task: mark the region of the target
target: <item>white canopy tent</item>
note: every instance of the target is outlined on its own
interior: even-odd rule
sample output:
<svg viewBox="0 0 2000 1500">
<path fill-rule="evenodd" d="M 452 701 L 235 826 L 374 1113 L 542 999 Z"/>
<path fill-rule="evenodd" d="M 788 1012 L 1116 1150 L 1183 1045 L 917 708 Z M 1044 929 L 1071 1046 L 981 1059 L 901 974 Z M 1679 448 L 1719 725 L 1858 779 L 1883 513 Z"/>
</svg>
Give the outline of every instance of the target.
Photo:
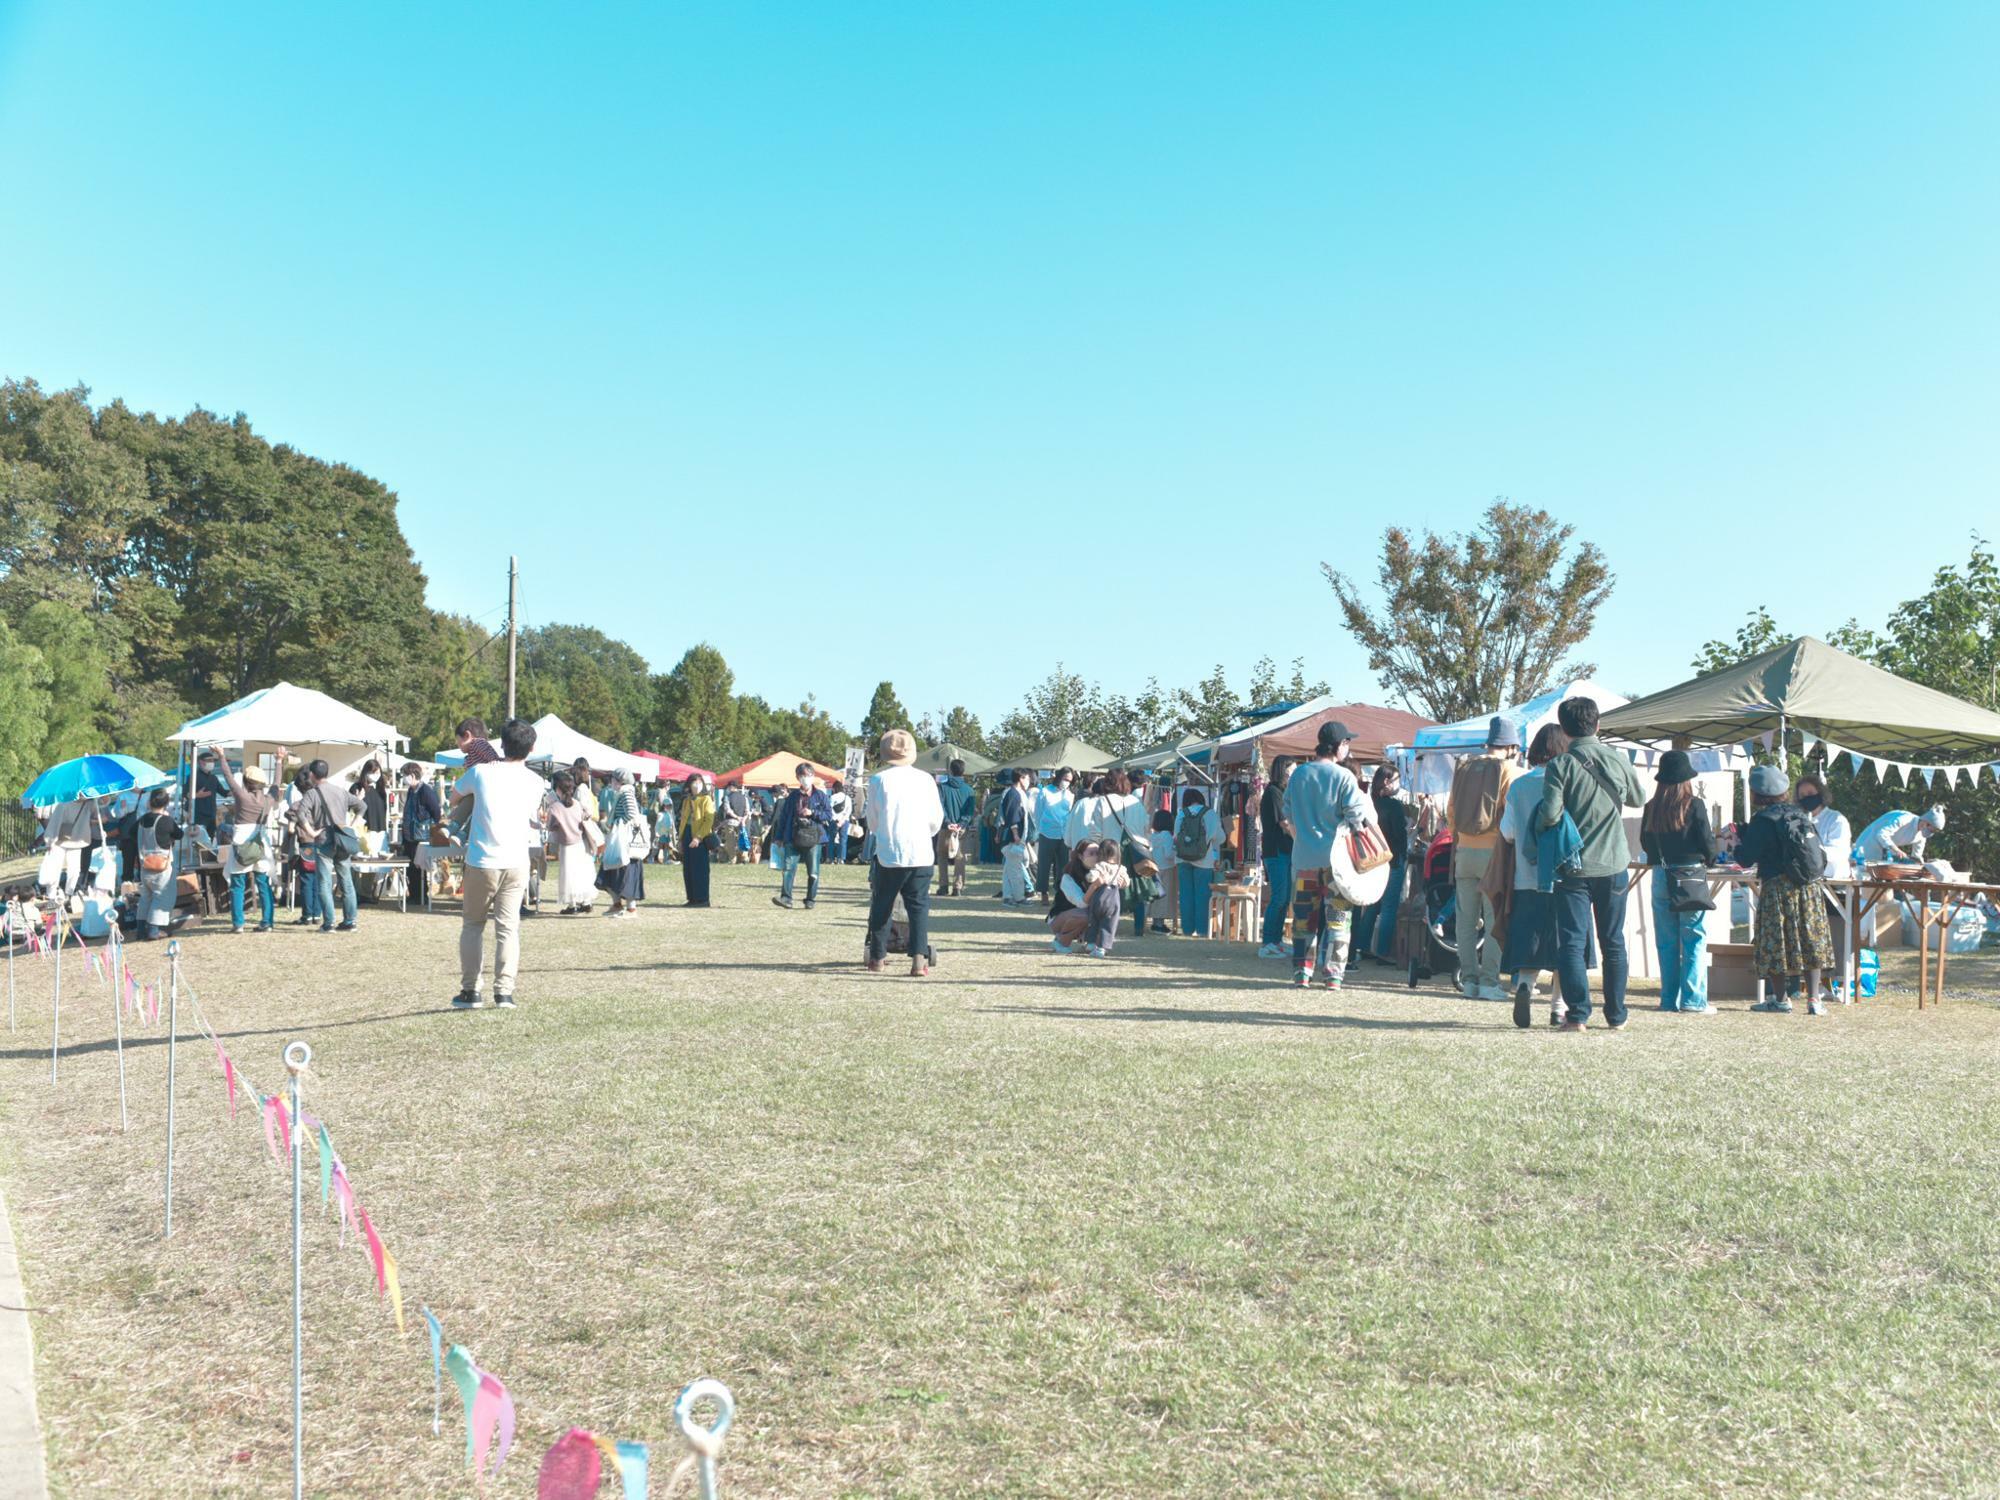
<svg viewBox="0 0 2000 1500">
<path fill-rule="evenodd" d="M 1448 792 L 1457 759 L 1479 753 L 1485 747 L 1493 712 L 1417 731 L 1409 745 L 1392 747 L 1390 753 L 1407 788 L 1414 793 L 1441 794 Z M 1603 712 L 1631 701 L 1588 679 L 1580 679 L 1538 695 L 1521 704 L 1498 710 L 1496 715 L 1509 721 L 1516 731 L 1523 753 L 1537 731 L 1556 720 L 1557 707 L 1567 698 L 1579 696 L 1592 698 Z"/>
<path fill-rule="evenodd" d="M 190 746 L 209 744 L 240 750 L 247 761 L 284 746 L 302 760 L 324 759 L 335 776 L 351 771 L 377 751 L 385 753 L 408 746 L 408 740 L 394 727 L 319 691 L 280 681 L 182 725 L 170 739 L 181 744 L 184 760 Z"/>
<path fill-rule="evenodd" d="M 656 763 L 613 748 L 570 727 L 553 713 L 534 721 L 536 740 L 529 758 L 529 765 L 569 766 L 579 758 L 586 760 L 594 774 L 623 769 L 636 780 L 651 781 L 657 779 L 660 770 Z"/>
<path fill-rule="evenodd" d="M 1484 749 L 1493 713 L 1420 730 L 1409 745 L 1391 747 L 1390 753 L 1407 788 L 1415 793 L 1441 795 L 1449 791 L 1456 760 Z M 1559 704 L 1569 697 L 1591 697 L 1604 714 L 1631 701 L 1588 679 L 1579 679 L 1497 712 L 1514 726 L 1524 755 L 1535 734 L 1545 725 L 1555 723 Z M 1696 772 L 1733 772 L 1745 769 L 1749 760 L 1739 748 L 1733 746 L 1689 751 Z M 1663 743 L 1639 743 L 1613 739 L 1642 767 L 1652 767 L 1668 746 Z"/>
</svg>

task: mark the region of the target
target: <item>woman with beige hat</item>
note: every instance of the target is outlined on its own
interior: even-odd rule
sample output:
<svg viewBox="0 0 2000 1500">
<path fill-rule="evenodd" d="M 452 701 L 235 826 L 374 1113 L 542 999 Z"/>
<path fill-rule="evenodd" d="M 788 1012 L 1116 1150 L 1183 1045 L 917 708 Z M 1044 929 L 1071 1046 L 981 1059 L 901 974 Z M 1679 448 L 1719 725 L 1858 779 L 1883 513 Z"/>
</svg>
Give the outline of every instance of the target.
<svg viewBox="0 0 2000 1500">
<path fill-rule="evenodd" d="M 278 842 L 270 829 L 277 809 L 277 799 L 270 794 L 268 775 L 258 763 L 250 762 L 239 773 L 230 768 L 225 757 L 217 755 L 233 802 L 229 817 L 230 839 L 224 868 L 230 892 L 232 932 L 244 931 L 246 886 L 251 877 L 255 879 L 260 909 L 259 933 L 272 931 L 274 924 L 274 900 L 271 873 L 275 866 L 272 850 Z"/>
<path fill-rule="evenodd" d="M 865 957 L 869 972 L 882 971 L 895 903 L 900 896 L 909 920 L 908 948 L 912 977 L 926 977 L 929 968 L 928 915 L 929 888 L 934 869 L 936 837 L 944 825 L 943 807 L 935 778 L 915 768 L 916 744 L 908 730 L 892 729 L 882 735 L 878 749 L 882 767 L 868 782 L 867 808 L 874 853 L 870 869 L 871 901 Z"/>
</svg>

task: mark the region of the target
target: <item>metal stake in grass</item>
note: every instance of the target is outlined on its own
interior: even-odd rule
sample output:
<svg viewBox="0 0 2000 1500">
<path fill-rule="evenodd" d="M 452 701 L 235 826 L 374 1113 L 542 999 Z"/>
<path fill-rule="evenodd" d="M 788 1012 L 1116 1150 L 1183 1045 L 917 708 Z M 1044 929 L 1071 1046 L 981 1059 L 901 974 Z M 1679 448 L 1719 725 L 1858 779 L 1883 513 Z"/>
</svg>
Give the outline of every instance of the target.
<svg viewBox="0 0 2000 1500">
<path fill-rule="evenodd" d="M 114 1011 L 115 1040 L 118 1070 L 121 1133 L 128 1131 L 127 1095 L 122 1023 L 124 997 L 120 987 L 114 983 L 111 995 Z"/>
<path fill-rule="evenodd" d="M 63 919 L 67 911 L 58 916 L 54 960 L 54 985 L 52 1005 L 52 1032 L 51 1081 L 52 1085 L 57 1081 L 59 1057 L 59 1034 L 63 947 Z M 59 894 L 58 901 L 67 900 Z"/>
<path fill-rule="evenodd" d="M 284 1048 L 283 1061 L 290 1076 L 292 1199 L 293 1290 L 293 1420 L 294 1500 L 304 1500 L 302 1346 L 303 1312 L 302 1162 L 303 1130 L 300 1123 L 301 1077 L 312 1059 L 311 1047 L 303 1041 L 293 1041 Z"/>
<path fill-rule="evenodd" d="M 733 1394 L 719 1379 L 703 1378 L 687 1386 L 676 1400 L 673 1413 L 677 1427 L 692 1450 L 699 1500 L 718 1500 L 716 1461 L 734 1412 Z M 706 1428 L 695 1420 L 695 1405 L 705 1400 L 713 1402 L 716 1409 L 714 1423 Z"/>
<path fill-rule="evenodd" d="M 168 953 L 170 969 L 168 1016 L 169 1020 L 168 1089 L 166 1120 L 165 1219 L 163 1238 L 170 1238 L 172 1233 L 173 1158 L 175 1134 L 175 1101 L 177 1065 L 176 1049 L 177 1037 L 177 1005 L 180 944 L 176 939 L 169 942 Z"/>
<path fill-rule="evenodd" d="M 7 965 L 10 1033 L 17 1029 L 15 1003 L 14 948 L 21 932 L 19 904 L 16 898 L 9 896 L 7 903 Z"/>
</svg>

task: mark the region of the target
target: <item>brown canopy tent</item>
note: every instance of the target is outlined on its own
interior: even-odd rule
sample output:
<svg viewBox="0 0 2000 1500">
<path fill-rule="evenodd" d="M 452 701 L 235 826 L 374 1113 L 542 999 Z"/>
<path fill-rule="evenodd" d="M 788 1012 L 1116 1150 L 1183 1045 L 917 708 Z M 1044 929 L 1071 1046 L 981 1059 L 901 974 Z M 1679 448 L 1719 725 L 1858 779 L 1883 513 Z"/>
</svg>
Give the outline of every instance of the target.
<svg viewBox="0 0 2000 1500">
<path fill-rule="evenodd" d="M 1280 716 L 1227 734 L 1217 741 L 1211 762 L 1219 768 L 1245 764 L 1260 756 L 1266 765 L 1279 754 L 1311 759 L 1316 748 L 1319 726 L 1335 719 L 1345 724 L 1355 736 L 1350 760 L 1358 765 L 1382 763 L 1388 745 L 1408 743 L 1417 730 L 1431 726 L 1434 722 L 1414 713 L 1376 705 L 1330 702 L 1328 697 L 1315 698 Z"/>
</svg>

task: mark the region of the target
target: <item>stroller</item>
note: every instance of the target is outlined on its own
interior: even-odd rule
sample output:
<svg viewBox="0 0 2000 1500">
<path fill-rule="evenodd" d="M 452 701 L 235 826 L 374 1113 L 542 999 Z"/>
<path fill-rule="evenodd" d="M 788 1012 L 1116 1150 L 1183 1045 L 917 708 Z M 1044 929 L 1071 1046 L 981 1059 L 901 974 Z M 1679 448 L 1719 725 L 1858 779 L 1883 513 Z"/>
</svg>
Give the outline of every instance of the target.
<svg viewBox="0 0 2000 1500">
<path fill-rule="evenodd" d="M 1403 908 L 1406 929 L 1406 946 L 1409 954 L 1407 982 L 1411 989 L 1441 971 L 1451 975 L 1456 988 L 1458 965 L 1455 930 L 1456 914 L 1452 834 L 1448 828 L 1440 830 L 1425 849 L 1420 875 L 1423 894 L 1422 903 L 1406 902 Z"/>
</svg>

